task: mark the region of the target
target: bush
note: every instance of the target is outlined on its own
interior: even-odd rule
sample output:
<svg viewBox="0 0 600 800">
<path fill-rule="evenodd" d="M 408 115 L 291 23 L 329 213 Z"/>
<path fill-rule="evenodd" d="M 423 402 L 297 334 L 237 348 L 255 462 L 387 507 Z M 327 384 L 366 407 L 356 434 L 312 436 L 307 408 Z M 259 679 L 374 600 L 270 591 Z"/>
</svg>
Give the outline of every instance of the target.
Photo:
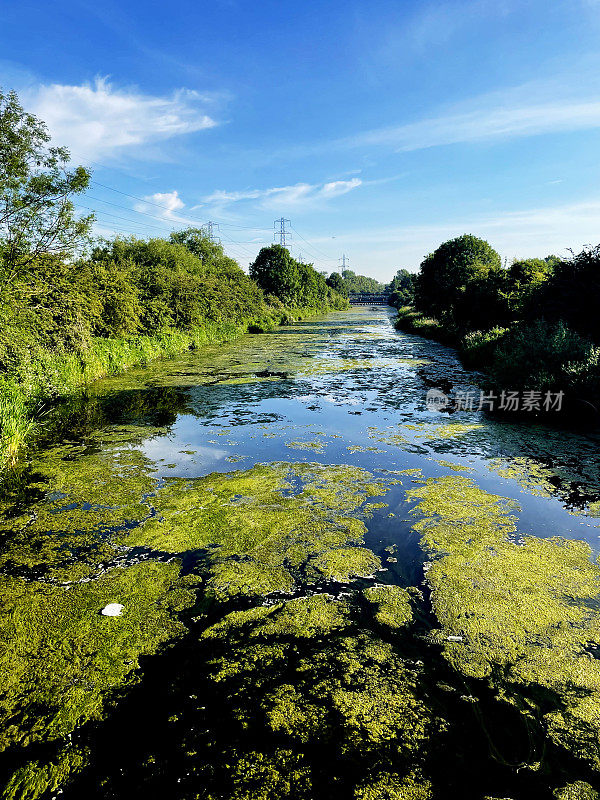
<svg viewBox="0 0 600 800">
<path fill-rule="evenodd" d="M 487 369 L 493 362 L 498 345 L 508 333 L 508 328 L 496 327 L 489 330 L 482 331 L 480 330 L 470 332 L 461 340 L 459 348 L 462 362 L 467 368 Z"/>
<path fill-rule="evenodd" d="M 590 399 L 597 397 L 600 383 L 600 373 L 598 368 L 600 349 L 561 322 L 553 323 L 539 320 L 529 324 L 522 325 L 502 338 L 496 347 L 495 354 L 489 371 L 495 391 L 510 390 L 518 391 L 529 390 L 550 391 L 554 392 L 563 391 L 568 395 Z"/>
<path fill-rule="evenodd" d="M 446 344 L 451 344 L 455 342 L 455 331 L 452 326 L 445 325 L 437 319 L 426 316 L 419 311 L 415 310 L 412 306 L 405 306 L 398 309 L 398 313 L 394 323 L 396 329 L 433 339 Z"/>
</svg>

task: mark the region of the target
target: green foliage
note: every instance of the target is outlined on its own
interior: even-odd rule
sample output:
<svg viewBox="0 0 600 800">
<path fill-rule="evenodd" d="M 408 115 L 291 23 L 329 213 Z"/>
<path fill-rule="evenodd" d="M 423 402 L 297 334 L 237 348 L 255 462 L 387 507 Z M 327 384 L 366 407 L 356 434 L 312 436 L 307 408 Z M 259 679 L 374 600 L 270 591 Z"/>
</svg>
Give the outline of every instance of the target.
<svg viewBox="0 0 600 800">
<path fill-rule="evenodd" d="M 390 283 L 386 288 L 389 293 L 388 304 L 397 308 L 410 305 L 414 302 L 414 292 L 416 275 L 405 269 L 399 269 Z"/>
<path fill-rule="evenodd" d="M 495 349 L 495 354 L 489 370 L 493 384 L 497 389 L 559 391 L 595 398 L 600 388 L 600 373 L 598 369 L 600 350 L 563 323 L 550 323 L 540 320 L 519 326 L 504 337 Z"/>
<path fill-rule="evenodd" d="M 507 298 L 511 316 L 521 318 L 526 310 L 536 298 L 538 291 L 553 273 L 555 266 L 560 262 L 556 256 L 548 256 L 544 259 L 529 259 L 513 261 L 508 271 L 507 280 Z"/>
<path fill-rule="evenodd" d="M 336 272 L 332 272 L 329 277 L 326 281 L 329 286 L 343 296 L 348 296 L 348 291 L 345 281 L 340 274 Z"/>
<path fill-rule="evenodd" d="M 462 361 L 465 366 L 471 368 L 484 368 L 489 365 L 493 361 L 498 345 L 508 333 L 508 328 L 495 327 L 488 330 L 477 330 L 469 332 L 461 341 L 459 347 Z"/>
<path fill-rule="evenodd" d="M 415 302 L 418 309 L 437 318 L 465 327 L 478 312 L 477 306 L 473 305 L 477 297 L 490 295 L 501 278 L 502 273 L 499 255 L 487 242 L 474 236 L 465 234 L 441 245 L 421 263 L 420 272 L 416 279 Z"/>
<path fill-rule="evenodd" d="M 281 245 L 274 245 L 262 248 L 250 268 L 250 277 L 255 280 L 267 296 L 273 296 L 286 305 L 291 307 L 327 310 L 333 308 L 341 309 L 347 307 L 347 301 L 333 288 L 327 282 L 324 276 L 317 272 L 312 265 L 302 263 L 294 259 L 286 248 Z"/>
<path fill-rule="evenodd" d="M 70 196 L 83 192 L 89 184 L 90 174 L 83 166 L 68 171 L 69 153 L 65 148 L 48 146 L 50 136 L 44 123 L 24 110 L 15 92 L 3 93 L 0 89 L 0 275 L 2 288 L 11 283 L 23 267 L 41 256 L 56 255 L 63 257 L 69 256 L 88 234 L 92 216 L 76 218 Z"/>
<path fill-rule="evenodd" d="M 384 291 L 385 286 L 375 279 L 367 276 L 358 275 L 351 270 L 343 270 L 341 275 L 344 283 L 345 288 L 347 293 L 352 293 L 356 294 L 365 293 L 380 293 Z"/>
<path fill-rule="evenodd" d="M 411 306 L 406 306 L 398 309 L 398 313 L 394 323 L 395 327 L 400 330 L 433 339 L 443 342 L 450 343 L 454 342 L 454 330 L 441 324 L 438 320 L 425 315 Z"/>
<path fill-rule="evenodd" d="M 587 248 L 572 258 L 555 264 L 553 273 L 548 280 L 531 299 L 526 308 L 526 318 L 533 319 L 542 315 L 547 319 L 553 321 L 561 320 L 574 330 L 600 344 L 600 323 L 598 312 L 600 305 L 600 245 Z"/>
</svg>

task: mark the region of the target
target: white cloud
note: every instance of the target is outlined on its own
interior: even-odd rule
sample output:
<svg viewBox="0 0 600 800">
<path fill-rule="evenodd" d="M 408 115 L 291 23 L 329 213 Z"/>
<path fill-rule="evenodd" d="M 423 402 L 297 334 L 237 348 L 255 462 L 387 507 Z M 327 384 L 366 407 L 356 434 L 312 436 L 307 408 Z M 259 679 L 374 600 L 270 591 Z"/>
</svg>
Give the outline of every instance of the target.
<svg viewBox="0 0 600 800">
<path fill-rule="evenodd" d="M 166 97 L 146 95 L 132 89 L 118 89 L 103 78 L 98 78 L 93 84 L 71 85 L 57 84 L 43 85 L 28 89 L 24 96 L 26 107 L 46 122 L 55 143 L 69 147 L 76 158 L 90 160 L 110 156 L 122 149 L 151 144 L 204 129 L 214 127 L 217 123 L 200 108 L 210 99 L 197 92 L 181 89 Z M 129 150 L 128 156 L 136 155 L 135 150 Z"/>
<path fill-rule="evenodd" d="M 339 141 L 338 145 L 349 147 L 359 147 L 375 145 L 386 145 L 401 151 L 417 150 L 443 145 L 562 132 L 600 128 L 600 99 L 590 99 L 585 101 L 565 102 L 550 102 L 509 107 L 503 106 L 481 108 L 470 111 L 439 116 L 404 125 L 373 130 Z"/>
<path fill-rule="evenodd" d="M 260 200 L 259 207 L 267 209 L 296 207 L 303 204 L 309 204 L 338 197 L 345 194 L 362 185 L 361 179 L 353 178 L 349 180 L 342 180 L 319 184 L 299 183 L 294 185 L 264 189 L 253 189 L 244 191 L 230 192 L 219 190 L 202 199 L 205 204 L 213 204 L 221 207 L 227 204 L 253 200 Z"/>
<path fill-rule="evenodd" d="M 185 204 L 179 196 L 177 189 L 169 192 L 157 192 L 151 195 L 145 196 L 142 201 L 134 204 L 135 211 L 150 215 L 162 219 L 164 223 L 198 227 L 201 223 L 196 219 L 190 218 L 177 212 L 181 211 L 185 208 Z"/>
</svg>

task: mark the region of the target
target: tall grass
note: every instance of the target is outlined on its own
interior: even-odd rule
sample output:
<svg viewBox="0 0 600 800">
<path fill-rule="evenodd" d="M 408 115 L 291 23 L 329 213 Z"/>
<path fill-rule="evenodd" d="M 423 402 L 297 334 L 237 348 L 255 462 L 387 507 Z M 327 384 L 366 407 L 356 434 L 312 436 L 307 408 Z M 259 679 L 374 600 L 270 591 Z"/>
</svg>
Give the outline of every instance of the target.
<svg viewBox="0 0 600 800">
<path fill-rule="evenodd" d="M 0 475 L 2 470 L 14 468 L 21 452 L 27 440 L 35 428 L 35 424 L 30 414 L 31 405 L 22 387 L 13 381 L 0 377 Z"/>
<path fill-rule="evenodd" d="M 241 325 L 225 322 L 205 321 L 203 325 L 186 330 L 168 328 L 151 335 L 132 336 L 125 338 L 93 338 L 89 346 L 82 351 L 59 353 L 37 349 L 35 355 L 20 362 L 17 374 L 0 376 L 0 480 L 8 470 L 13 469 L 36 430 L 35 409 L 42 402 L 77 394 L 82 388 L 96 380 L 120 373 L 133 366 L 143 366 L 159 358 L 174 356 L 187 350 L 199 349 L 206 344 L 229 341 L 246 332 L 269 332 L 279 325 L 290 323 L 331 309 L 280 309 L 267 317 L 249 321 Z"/>
</svg>

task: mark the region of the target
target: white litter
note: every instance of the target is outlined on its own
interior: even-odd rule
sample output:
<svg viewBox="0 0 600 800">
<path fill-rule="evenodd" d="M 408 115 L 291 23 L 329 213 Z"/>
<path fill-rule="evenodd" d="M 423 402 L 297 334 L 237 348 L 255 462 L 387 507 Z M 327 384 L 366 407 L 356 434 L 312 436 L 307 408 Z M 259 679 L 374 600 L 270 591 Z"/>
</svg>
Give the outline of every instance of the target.
<svg viewBox="0 0 600 800">
<path fill-rule="evenodd" d="M 121 613 L 124 607 L 122 604 L 112 603 L 107 605 L 102 609 L 101 614 L 105 616 L 110 616 L 112 617 L 121 616 Z"/>
</svg>

